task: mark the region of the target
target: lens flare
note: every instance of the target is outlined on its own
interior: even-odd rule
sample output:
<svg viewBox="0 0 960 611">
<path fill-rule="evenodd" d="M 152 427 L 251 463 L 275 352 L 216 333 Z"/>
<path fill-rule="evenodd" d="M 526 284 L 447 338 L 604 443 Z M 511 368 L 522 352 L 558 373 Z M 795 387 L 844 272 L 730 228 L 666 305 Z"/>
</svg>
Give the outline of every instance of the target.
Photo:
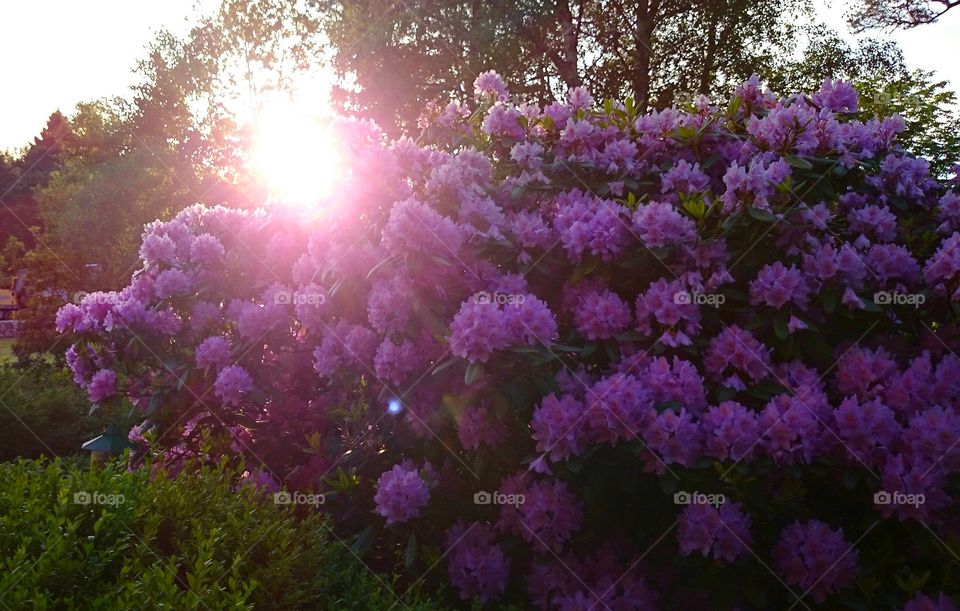
<svg viewBox="0 0 960 611">
<path fill-rule="evenodd" d="M 253 145 L 249 160 L 253 174 L 269 192 L 273 201 L 302 207 L 311 207 L 319 205 L 331 196 L 342 181 L 346 169 L 341 145 L 330 120 L 288 101 L 267 104 L 261 111 L 255 126 Z"/>
</svg>

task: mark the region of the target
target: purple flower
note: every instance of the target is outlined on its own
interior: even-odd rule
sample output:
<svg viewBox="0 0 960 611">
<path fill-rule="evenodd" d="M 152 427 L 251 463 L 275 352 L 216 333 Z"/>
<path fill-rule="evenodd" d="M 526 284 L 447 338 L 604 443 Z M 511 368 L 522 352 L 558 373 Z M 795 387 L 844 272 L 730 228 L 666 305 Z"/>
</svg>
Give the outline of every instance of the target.
<svg viewBox="0 0 960 611">
<path fill-rule="evenodd" d="M 499 598 L 505 588 L 510 572 L 510 562 L 506 557 L 501 547 L 496 544 L 496 535 L 492 528 L 486 524 L 475 522 L 466 527 L 462 522 L 458 522 L 447 532 L 446 543 L 448 552 L 447 565 L 451 582 L 458 590 L 462 599 L 466 600 L 475 598 L 482 603 Z"/>
<path fill-rule="evenodd" d="M 217 371 L 230 363 L 230 349 L 228 341 L 223 336 L 213 336 L 205 339 L 196 349 L 196 365 L 200 368 L 204 368 L 211 367 Z"/>
<path fill-rule="evenodd" d="M 631 320 L 631 313 L 629 305 L 625 302 L 614 292 L 607 290 L 588 292 L 581 297 L 574 313 L 575 323 L 582 336 L 589 340 L 599 340 L 611 338 L 628 327 Z"/>
<path fill-rule="evenodd" d="M 286 314 L 282 306 L 271 303 L 267 306 L 263 306 L 249 302 L 237 302 L 235 313 L 237 330 L 244 339 L 258 341 L 274 329 L 279 327 L 286 318 Z"/>
<path fill-rule="evenodd" d="M 192 307 L 190 315 L 190 328 L 195 332 L 200 332 L 222 324 L 223 320 L 220 308 L 214 304 L 203 301 L 198 301 Z"/>
<path fill-rule="evenodd" d="M 938 250 L 930 257 L 925 266 L 923 276 L 929 285 L 935 287 L 939 284 L 952 281 L 960 270 L 960 232 L 954 232 L 950 237 L 942 242 Z M 952 299 L 957 300 L 956 293 Z"/>
<path fill-rule="evenodd" d="M 88 397 L 91 402 L 98 403 L 115 395 L 117 391 L 117 376 L 115 372 L 109 369 L 102 369 L 94 373 L 87 388 Z"/>
<path fill-rule="evenodd" d="M 790 174 L 790 167 L 784 160 L 777 160 L 766 166 L 762 158 L 755 158 L 746 168 L 733 161 L 722 179 L 727 188 L 722 197 L 724 212 L 730 213 L 741 207 L 752 207 L 765 210 L 769 209 L 769 198 L 774 195 L 776 191 L 775 187 L 786 179 Z"/>
<path fill-rule="evenodd" d="M 960 472 L 960 416 L 950 407 L 933 406 L 911 417 L 903 435 L 903 441 L 913 462 L 931 467 L 937 466 L 951 472 Z"/>
<path fill-rule="evenodd" d="M 875 206 L 871 205 L 852 210 L 847 217 L 851 230 L 872 237 L 880 242 L 890 242 L 896 238 L 896 216 L 885 206 Z"/>
<path fill-rule="evenodd" d="M 957 607 L 951 599 L 945 594 L 941 592 L 935 601 L 921 592 L 918 592 L 912 599 L 907 602 L 902 611 L 957 611 Z"/>
<path fill-rule="evenodd" d="M 302 286 L 296 291 L 288 295 L 293 302 L 296 319 L 312 330 L 319 329 L 324 325 L 331 308 L 327 291 L 319 285 L 311 282 Z"/>
<path fill-rule="evenodd" d="M 869 465 L 875 464 L 881 455 L 889 451 L 894 440 L 900 432 L 900 427 L 895 418 L 893 411 L 877 399 L 861 403 L 854 397 L 847 397 L 833 414 L 836 435 L 840 438 L 843 446 L 858 462 Z"/>
<path fill-rule="evenodd" d="M 715 380 L 722 380 L 726 386 L 742 390 L 746 386 L 740 378 L 739 374 L 744 373 L 756 383 L 767 377 L 770 370 L 770 349 L 754 338 L 750 333 L 734 325 L 724 329 L 721 333 L 711 340 L 704 359 L 704 368 Z M 724 379 L 725 374 L 730 376 Z"/>
<path fill-rule="evenodd" d="M 196 264 L 211 267 L 220 262 L 224 256 L 225 250 L 221 242 L 214 236 L 208 233 L 204 233 L 196 237 L 190 247 L 190 260 Z"/>
<path fill-rule="evenodd" d="M 502 350 L 510 345 L 512 334 L 503 312 L 497 304 L 469 300 L 462 303 L 460 309 L 451 322 L 451 334 L 448 339 L 452 354 L 472 362 L 486 362 L 495 351 Z"/>
<path fill-rule="evenodd" d="M 679 213 L 672 204 L 655 202 L 639 206 L 633 216 L 632 223 L 633 229 L 646 247 L 655 248 L 695 242 L 697 238 L 696 227 L 693 220 Z"/>
<path fill-rule="evenodd" d="M 567 101 L 571 108 L 575 110 L 589 110 L 593 104 L 593 98 L 588 89 L 582 86 L 570 88 L 567 95 Z"/>
<path fill-rule="evenodd" d="M 856 575 L 858 553 L 844 537 L 842 529 L 834 531 L 826 524 L 818 520 L 812 520 L 804 523 L 794 522 L 782 530 L 778 541 L 774 548 L 774 567 L 787 584 L 810 592 L 815 601 L 822 604 L 829 595 L 852 584 Z"/>
<path fill-rule="evenodd" d="M 715 559 L 733 562 L 739 556 L 747 553 L 752 542 L 752 535 L 750 531 L 751 518 L 742 512 L 739 503 L 724 503 L 717 508 L 705 503 L 695 503 L 687 506 L 681 514 L 679 520 L 677 535 L 681 555 L 688 555 L 698 550 L 706 558 L 712 553 Z"/>
<path fill-rule="evenodd" d="M 666 471 L 666 465 L 677 464 L 686 467 L 692 467 L 701 454 L 703 442 L 701 431 L 690 413 L 682 408 L 678 410 L 666 410 L 658 414 L 643 432 L 643 439 L 650 453 L 644 457 L 649 468 L 660 475 Z"/>
<path fill-rule="evenodd" d="M 397 385 L 401 384 L 421 363 L 420 353 L 416 346 L 409 340 L 404 340 L 398 345 L 389 339 L 384 339 L 377 351 L 374 361 L 374 365 L 377 377 Z"/>
<path fill-rule="evenodd" d="M 691 164 L 687 161 L 681 159 L 662 176 L 662 185 L 661 189 L 663 194 L 668 194 L 672 192 L 688 194 L 704 190 L 709 187 L 709 179 L 703 172 L 698 163 Z"/>
<path fill-rule="evenodd" d="M 668 332 L 675 331 L 676 335 L 674 343 L 681 344 L 690 344 L 689 336 L 693 336 L 700 331 L 700 313 L 699 306 L 692 302 L 691 295 L 684 283 L 678 280 L 670 282 L 662 278 L 653 282 L 646 291 L 637 297 L 636 308 L 637 330 L 648 336 L 654 334 L 654 325 L 665 328 Z"/>
<path fill-rule="evenodd" d="M 164 299 L 191 292 L 192 288 L 192 283 L 189 277 L 182 271 L 175 269 L 168 269 L 158 273 L 155 283 L 155 289 L 156 297 L 160 299 Z"/>
<path fill-rule="evenodd" d="M 813 94 L 812 99 L 816 104 L 833 112 L 846 112 L 850 113 L 857 112 L 858 106 L 858 95 L 856 90 L 849 84 L 841 81 L 837 81 L 827 78 L 824 81 L 819 91 Z"/>
<path fill-rule="evenodd" d="M 568 488 L 564 482 L 555 480 L 536 482 L 520 489 L 525 501 L 517 505 L 503 505 L 501 509 L 501 519 L 497 527 L 518 535 L 529 543 L 539 552 L 550 550 L 558 554 L 566 542 L 580 527 L 583 515 L 583 504 Z M 501 492 L 507 494 L 515 493 L 508 486 L 501 485 Z"/>
<path fill-rule="evenodd" d="M 881 284 L 885 284 L 888 280 L 895 279 L 911 284 L 917 281 L 920 276 L 920 266 L 907 249 L 902 246 L 893 244 L 875 244 L 868 250 L 865 260 L 868 268 L 877 278 Z"/>
<path fill-rule="evenodd" d="M 235 365 L 229 365 L 220 370 L 214 385 L 214 391 L 217 396 L 221 398 L 225 405 L 238 405 L 243 397 L 253 389 L 253 380 L 249 373 L 242 367 Z"/>
<path fill-rule="evenodd" d="M 617 373 L 601 379 L 590 388 L 586 397 L 587 410 L 586 423 L 590 438 L 596 443 L 616 444 L 620 440 L 632 441 L 653 421 L 656 415 L 652 393 L 635 376 Z"/>
<path fill-rule="evenodd" d="M 379 478 L 374 498 L 377 513 L 385 518 L 388 525 L 407 521 L 420 515 L 421 509 L 428 503 L 430 495 L 427 484 L 422 478 L 417 470 L 410 462 L 402 464 L 397 464 L 390 470 L 383 473 Z"/>
<path fill-rule="evenodd" d="M 708 409 L 700 422 L 701 429 L 704 434 L 704 453 L 721 461 L 729 459 L 736 461 L 751 459 L 761 439 L 761 432 L 756 413 L 740 404 L 732 401 L 726 401 Z"/>
<path fill-rule="evenodd" d="M 495 448 L 507 437 L 507 430 L 484 405 L 479 407 L 468 407 L 457 414 L 456 421 L 458 437 L 464 449 L 477 450 L 483 443 Z"/>
<path fill-rule="evenodd" d="M 931 388 L 931 400 L 943 405 L 957 405 L 960 401 L 960 358 L 951 353 L 944 356 L 936 369 L 933 386 Z"/>
<path fill-rule="evenodd" d="M 465 240 L 464 232 L 456 223 L 425 204 L 413 199 L 409 199 L 395 204 L 391 210 L 390 216 L 383 230 L 383 244 L 392 255 L 404 255 L 410 252 L 433 254 L 448 258 L 456 256 Z"/>
<path fill-rule="evenodd" d="M 903 454 L 891 454 L 883 465 L 881 473 L 880 491 L 873 499 L 880 514 L 888 518 L 894 515 L 901 521 L 912 520 L 933 521 L 939 512 L 949 504 L 950 498 L 945 491 L 947 482 L 944 470 L 921 462 L 916 464 Z"/>
<path fill-rule="evenodd" d="M 563 460 L 572 455 L 580 455 L 586 447 L 586 422 L 584 418 L 585 405 L 570 394 L 558 398 L 552 394 L 544 398 L 534 411 L 531 423 L 532 437 L 537 443 L 537 451 L 548 454 L 553 461 Z"/>
<path fill-rule="evenodd" d="M 549 346 L 554 343 L 558 335 L 558 327 L 554 315 L 545 303 L 531 294 L 527 294 L 514 302 L 505 305 L 503 311 L 503 317 L 508 325 L 508 329 L 512 344 L 525 343 L 530 346 L 544 345 Z"/>
<path fill-rule="evenodd" d="M 835 378 L 837 389 L 844 395 L 854 395 L 861 400 L 868 400 L 881 395 L 888 381 L 899 374 L 899 369 L 891 357 L 883 348 L 879 348 L 875 351 L 858 347 L 853 347 L 844 354 L 837 363 Z"/>
<path fill-rule="evenodd" d="M 508 95 L 508 90 L 506 85 L 503 80 L 497 72 L 493 70 L 489 70 L 480 74 L 474 81 L 474 90 L 476 97 L 480 98 L 491 99 L 495 101 L 505 101 Z"/>
<path fill-rule="evenodd" d="M 825 412 L 829 407 L 824 396 L 805 387 L 800 387 L 795 395 L 781 394 L 770 400 L 760 414 L 758 419 L 760 428 L 763 432 L 762 446 L 767 455 L 782 464 L 809 463 L 822 445 L 823 435 L 819 412 Z"/>
<path fill-rule="evenodd" d="M 675 356 L 671 361 L 664 357 L 659 357 L 654 359 L 640 371 L 637 375 L 643 386 L 650 391 L 654 404 L 676 402 L 687 408 L 693 415 L 699 415 L 707 405 L 706 392 L 701 377 L 694 364 Z"/>
<path fill-rule="evenodd" d="M 495 137 L 501 137 L 513 140 L 521 140 L 524 136 L 524 130 L 520 122 L 521 114 L 514 108 L 501 103 L 497 103 L 489 109 L 481 124 L 481 130 L 485 133 Z"/>
<path fill-rule="evenodd" d="M 937 217 L 941 224 L 937 231 L 947 234 L 960 229 L 960 194 L 951 190 L 940 198 L 937 209 Z"/>
<path fill-rule="evenodd" d="M 318 374 L 329 377 L 335 375 L 341 367 L 359 365 L 359 370 L 364 373 L 368 373 L 372 368 L 372 362 L 380 344 L 379 337 L 368 328 L 341 321 L 335 325 L 324 327 L 321 344 L 314 349 L 313 356 L 314 360 L 313 367 Z"/>
<path fill-rule="evenodd" d="M 803 274 L 794 266 L 787 268 L 779 261 L 762 267 L 756 278 L 750 285 L 750 304 L 755 305 L 764 303 L 774 308 L 780 308 L 791 302 L 799 308 L 805 308 L 811 289 L 803 278 Z"/>
<path fill-rule="evenodd" d="M 150 233 L 145 235 L 139 253 L 141 258 L 146 265 L 165 263 L 170 263 L 174 261 L 176 257 L 177 251 L 176 243 L 167 235 L 159 235 L 155 233 Z"/>
<path fill-rule="evenodd" d="M 609 262 L 627 246 L 629 239 L 626 222 L 627 212 L 623 206 L 594 197 L 575 190 L 557 197 L 557 210 L 554 217 L 554 226 L 570 261 L 577 263 L 581 260 L 584 254 L 591 254 Z"/>
<path fill-rule="evenodd" d="M 76 384 L 80 386 L 87 386 L 93 373 L 93 367 L 88 358 L 85 357 L 78 353 L 76 343 L 66 351 L 65 356 L 67 364 L 73 375 L 73 379 Z"/>
<path fill-rule="evenodd" d="M 86 317 L 83 311 L 80 307 L 72 303 L 67 303 L 57 311 L 55 322 L 55 328 L 58 333 L 62 333 L 69 330 L 75 332 L 82 332 L 87 325 L 85 321 Z"/>
<path fill-rule="evenodd" d="M 912 414 L 927 406 L 931 398 L 933 381 L 933 369 L 929 352 L 924 351 L 921 355 L 914 358 L 903 372 L 893 377 L 883 390 L 883 401 L 898 413 Z M 960 375 L 960 370 L 957 375 L 951 376 L 955 381 Z"/>
</svg>

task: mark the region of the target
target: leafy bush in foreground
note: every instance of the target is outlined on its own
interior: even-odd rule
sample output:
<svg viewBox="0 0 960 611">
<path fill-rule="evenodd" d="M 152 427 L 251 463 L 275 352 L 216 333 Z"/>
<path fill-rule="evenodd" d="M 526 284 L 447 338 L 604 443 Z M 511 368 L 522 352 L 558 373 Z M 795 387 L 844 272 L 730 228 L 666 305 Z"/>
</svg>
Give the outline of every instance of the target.
<svg viewBox="0 0 960 611">
<path fill-rule="evenodd" d="M 0 464 L 0 600 L 6 609 L 385 609 L 396 603 L 400 608 L 433 609 L 413 596 L 401 601 L 391 592 L 389 581 L 365 569 L 348 548 L 329 538 L 328 525 L 318 511 L 296 517 L 291 505 L 275 505 L 272 495 L 262 495 L 251 486 L 235 489 L 241 472 L 208 466 L 173 478 L 160 477 L 151 480 L 148 470 L 128 472 L 113 466 L 88 472 L 60 460 L 47 463 L 37 461 Z"/>
<path fill-rule="evenodd" d="M 515 602 L 545 608 L 890 608 L 953 607 L 945 595 L 960 595 L 955 550 L 956 475 L 960 472 L 960 362 L 956 350 L 960 268 L 960 197 L 930 175 L 928 164 L 896 146 L 903 121 L 858 116 L 856 91 L 829 81 L 816 94 L 778 99 L 747 81 L 723 108 L 699 98 L 692 107 L 639 115 L 630 100 L 597 105 L 583 88 L 544 108 L 512 101 L 500 78 L 489 72 L 476 81 L 477 109 L 456 101 L 425 121 L 424 147 L 407 139 L 388 143 L 370 123 L 341 122 L 352 179 L 311 215 L 280 207 L 254 212 L 193 207 L 144 231 L 141 268 L 123 292 L 96 294 L 59 312 L 57 325 L 78 339 L 66 358 L 93 402 L 131 398 L 146 420 L 131 436 L 174 469 L 212 439 L 216 455 L 241 455 L 259 464 L 258 484 L 338 492 L 328 509 L 376 565 L 422 574 L 441 559 L 463 600 Z"/>
</svg>

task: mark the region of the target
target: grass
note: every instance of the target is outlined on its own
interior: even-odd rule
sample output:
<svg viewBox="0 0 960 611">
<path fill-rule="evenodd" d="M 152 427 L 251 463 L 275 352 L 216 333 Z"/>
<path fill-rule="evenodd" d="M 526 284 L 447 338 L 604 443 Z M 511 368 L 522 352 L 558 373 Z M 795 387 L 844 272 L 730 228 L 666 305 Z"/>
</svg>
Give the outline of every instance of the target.
<svg viewBox="0 0 960 611">
<path fill-rule="evenodd" d="M 13 339 L 0 339 L 0 365 L 14 360 L 13 347 L 15 340 Z"/>
</svg>

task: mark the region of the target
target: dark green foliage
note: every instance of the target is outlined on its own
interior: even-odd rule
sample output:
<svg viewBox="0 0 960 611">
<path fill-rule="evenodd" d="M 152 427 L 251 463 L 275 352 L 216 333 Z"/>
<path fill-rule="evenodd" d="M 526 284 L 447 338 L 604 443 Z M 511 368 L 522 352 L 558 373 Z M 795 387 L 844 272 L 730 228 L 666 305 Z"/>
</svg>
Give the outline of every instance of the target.
<svg viewBox="0 0 960 611">
<path fill-rule="evenodd" d="M 191 467 L 175 478 L 143 469 L 130 473 L 120 464 L 85 472 L 67 461 L 37 462 L 0 463 L 0 596 L 5 609 L 366 609 L 437 609 L 414 594 L 399 600 L 388 577 L 374 575 L 331 535 L 326 518 L 318 510 L 297 515 L 292 505 L 275 505 L 271 494 L 256 494 L 252 488 L 236 488 L 241 471 L 224 467 Z"/>
<path fill-rule="evenodd" d="M 23 458 L 80 455 L 80 444 L 99 434 L 118 415 L 103 413 L 89 415 L 90 405 L 85 394 L 72 383 L 69 374 L 60 369 L 41 362 L 31 369 L 23 369 L 10 366 L 0 366 L 0 462 Z"/>
</svg>

